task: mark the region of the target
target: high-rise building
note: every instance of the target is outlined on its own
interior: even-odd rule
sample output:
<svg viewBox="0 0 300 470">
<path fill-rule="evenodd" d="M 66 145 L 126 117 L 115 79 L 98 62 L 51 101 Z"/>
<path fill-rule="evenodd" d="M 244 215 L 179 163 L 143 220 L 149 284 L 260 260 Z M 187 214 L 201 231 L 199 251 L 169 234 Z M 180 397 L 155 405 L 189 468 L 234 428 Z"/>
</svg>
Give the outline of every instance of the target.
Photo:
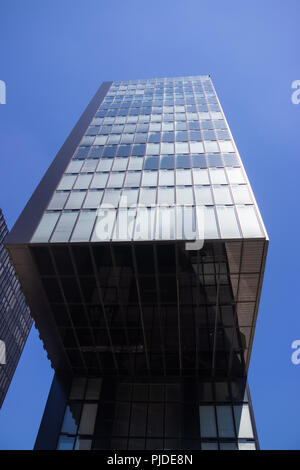
<svg viewBox="0 0 300 470">
<path fill-rule="evenodd" d="M 247 375 L 263 278 L 268 238 L 244 168 L 209 76 L 109 82 L 103 83 L 60 150 L 8 237 L 7 246 L 27 295 L 31 311 L 56 374 L 52 385 L 36 442 L 37 449 L 258 449 L 258 444 L 247 382 Z"/>
<path fill-rule="evenodd" d="M 18 280 L 14 268 L 10 262 L 8 253 L 4 246 L 4 240 L 8 233 L 7 225 L 6 225 L 2 210 L 0 208 L 0 406 L 1 408 L 18 363 L 24 346 L 32 325 L 32 319 Z"/>
</svg>

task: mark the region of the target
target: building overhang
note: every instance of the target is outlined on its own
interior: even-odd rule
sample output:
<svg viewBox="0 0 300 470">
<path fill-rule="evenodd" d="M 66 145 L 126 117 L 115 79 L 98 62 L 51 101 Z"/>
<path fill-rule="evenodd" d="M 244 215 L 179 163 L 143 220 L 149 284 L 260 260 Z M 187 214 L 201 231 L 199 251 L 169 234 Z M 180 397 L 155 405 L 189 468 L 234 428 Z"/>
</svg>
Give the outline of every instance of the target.
<svg viewBox="0 0 300 470">
<path fill-rule="evenodd" d="M 226 376 L 246 374 L 250 359 L 268 244 L 267 239 L 206 241 L 202 250 L 188 251 L 184 241 L 161 242 L 40 244 L 6 244 L 17 272 L 34 320 L 53 368 L 58 372 L 69 372 L 88 375 L 174 375 Z"/>
</svg>

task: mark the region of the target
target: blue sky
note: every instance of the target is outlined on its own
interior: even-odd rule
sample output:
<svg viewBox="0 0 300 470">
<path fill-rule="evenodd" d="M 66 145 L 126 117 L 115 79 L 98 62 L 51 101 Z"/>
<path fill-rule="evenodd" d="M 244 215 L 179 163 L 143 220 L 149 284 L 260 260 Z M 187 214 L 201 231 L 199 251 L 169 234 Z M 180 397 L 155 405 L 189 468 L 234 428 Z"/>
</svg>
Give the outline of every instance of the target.
<svg viewBox="0 0 300 470">
<path fill-rule="evenodd" d="M 299 249 L 297 243 L 299 224 L 299 143 L 300 105 L 291 104 L 292 82 L 300 78 L 299 44 L 300 34 L 299 21 L 300 5 L 298 0 L 281 1 L 271 0 L 244 2 L 236 0 L 188 0 L 184 2 L 177 0 L 109 0 L 1 0 L 0 33 L 0 78 L 7 84 L 7 105 L 0 105 L 0 203 L 10 229 L 47 168 L 92 96 L 102 81 L 170 76 L 210 74 L 237 144 L 270 237 L 270 245 L 249 375 L 249 378 L 261 449 L 300 449 L 299 419 L 300 413 L 300 365 L 296 366 L 291 363 L 291 342 L 300 338 L 300 324 L 298 288 Z M 0 449 L 31 449 L 34 444 L 53 373 L 37 332 L 33 327 L 0 415 Z"/>
</svg>

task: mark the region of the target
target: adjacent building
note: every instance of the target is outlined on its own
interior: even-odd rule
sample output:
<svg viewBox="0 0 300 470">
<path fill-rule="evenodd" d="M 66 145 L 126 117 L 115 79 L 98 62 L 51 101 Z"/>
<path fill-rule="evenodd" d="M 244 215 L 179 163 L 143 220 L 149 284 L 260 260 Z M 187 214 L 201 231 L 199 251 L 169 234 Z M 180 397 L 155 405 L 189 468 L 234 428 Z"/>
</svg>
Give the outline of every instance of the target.
<svg viewBox="0 0 300 470">
<path fill-rule="evenodd" d="M 8 231 L 2 211 L 0 208 L 0 408 L 2 405 L 12 379 L 24 346 L 32 325 L 32 319 L 18 280 L 14 268 L 10 262 L 8 253 L 4 246 L 4 241 Z"/>
<path fill-rule="evenodd" d="M 247 382 L 247 377 L 268 244 L 267 234 L 246 174 L 210 77 L 202 76 L 107 82 L 102 84 L 64 144 L 7 238 L 7 247 L 26 293 L 31 311 L 52 364 L 56 372 L 36 442 L 35 449 L 258 449 L 258 442 Z"/>
</svg>

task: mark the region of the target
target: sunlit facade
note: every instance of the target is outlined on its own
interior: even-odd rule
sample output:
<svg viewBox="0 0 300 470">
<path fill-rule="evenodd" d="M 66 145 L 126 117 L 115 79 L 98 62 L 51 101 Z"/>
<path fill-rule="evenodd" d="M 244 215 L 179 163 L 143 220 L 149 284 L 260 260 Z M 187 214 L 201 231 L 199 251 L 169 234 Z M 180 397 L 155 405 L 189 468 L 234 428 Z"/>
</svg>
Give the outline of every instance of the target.
<svg viewBox="0 0 300 470">
<path fill-rule="evenodd" d="M 36 449 L 258 449 L 258 443 L 247 381 L 247 377 L 268 242 L 267 235 L 243 165 L 209 75 L 158 79 L 104 82 L 74 128 L 18 220 L 7 243 L 16 268 L 28 294 L 30 307 L 49 357 L 56 372 L 36 443 Z"/>
</svg>

